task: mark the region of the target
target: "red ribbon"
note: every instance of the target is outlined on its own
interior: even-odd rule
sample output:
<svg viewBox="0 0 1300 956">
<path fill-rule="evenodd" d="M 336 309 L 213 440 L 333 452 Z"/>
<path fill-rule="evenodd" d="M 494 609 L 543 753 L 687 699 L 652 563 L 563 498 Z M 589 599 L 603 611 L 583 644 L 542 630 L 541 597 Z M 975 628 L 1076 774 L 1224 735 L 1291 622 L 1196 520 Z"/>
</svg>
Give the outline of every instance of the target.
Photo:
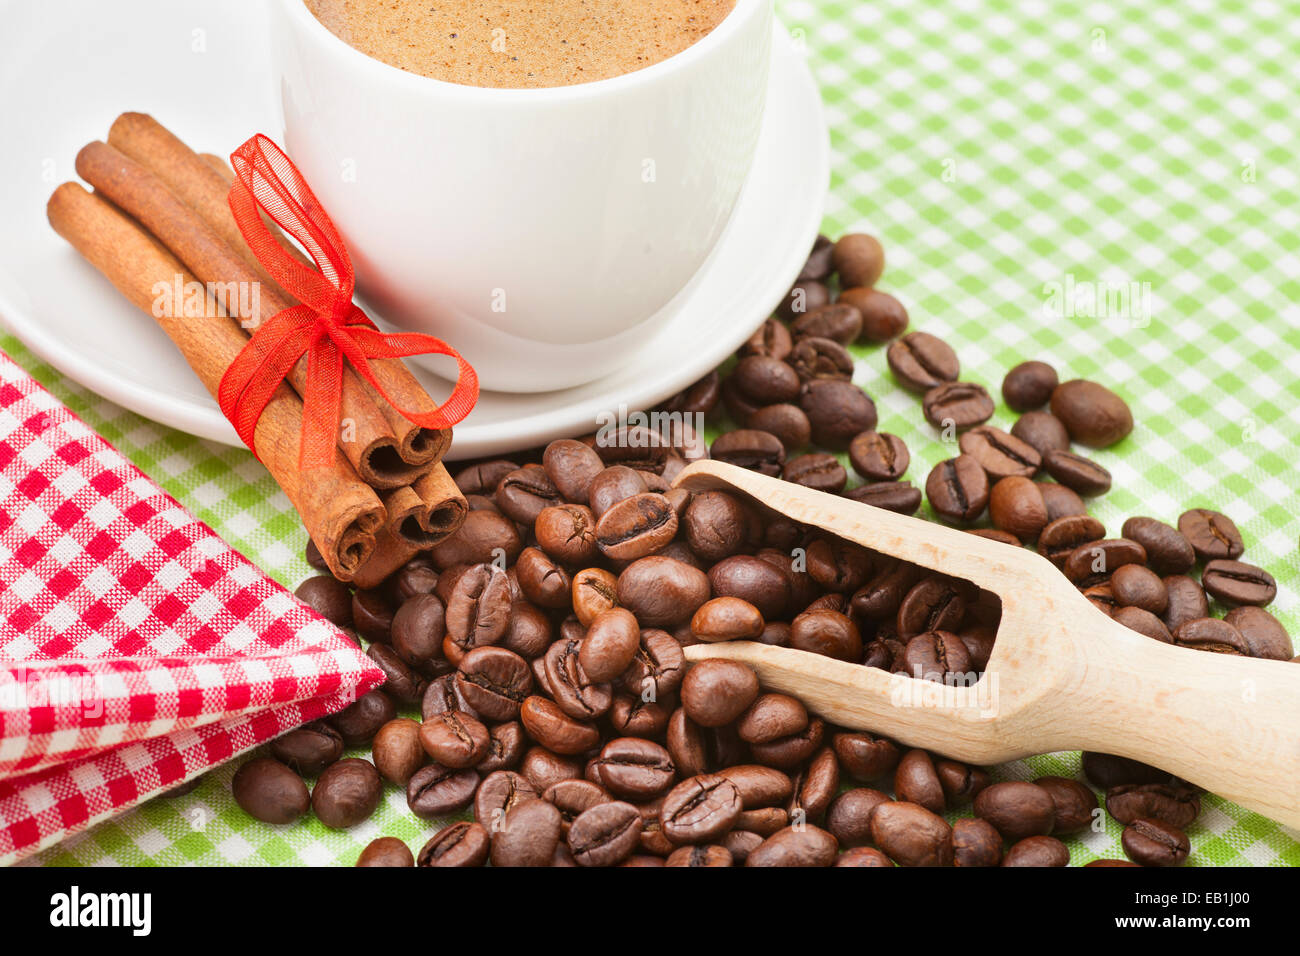
<svg viewBox="0 0 1300 956">
<path fill-rule="evenodd" d="M 264 268 L 300 305 L 283 310 L 262 323 L 222 377 L 218 397 L 221 409 L 250 450 L 257 422 L 276 389 L 305 353 L 307 363 L 300 461 L 303 470 L 333 465 L 339 435 L 344 359 L 409 422 L 428 429 L 448 428 L 464 419 L 477 402 L 479 387 L 475 369 L 441 339 L 418 333 L 384 334 L 352 301 L 355 279 L 347 249 L 338 231 L 292 161 L 267 137 L 258 133 L 230 155 L 236 178 L 227 198 L 240 232 Z M 448 354 L 458 363 L 458 376 L 450 397 L 434 412 L 421 413 L 400 407 L 382 388 L 369 365 L 370 358 L 398 358 L 420 354 Z M 315 271 L 294 258 L 270 232 L 259 213 L 259 207 L 301 244 L 316 265 Z"/>
</svg>

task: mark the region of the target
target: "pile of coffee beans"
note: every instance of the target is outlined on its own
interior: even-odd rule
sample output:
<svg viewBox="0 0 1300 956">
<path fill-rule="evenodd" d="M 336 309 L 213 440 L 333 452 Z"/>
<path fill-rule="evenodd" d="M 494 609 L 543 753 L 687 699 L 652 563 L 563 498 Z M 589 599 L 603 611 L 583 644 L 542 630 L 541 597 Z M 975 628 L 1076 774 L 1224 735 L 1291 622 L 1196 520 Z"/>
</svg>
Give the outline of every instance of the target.
<svg viewBox="0 0 1300 956">
<path fill-rule="evenodd" d="M 388 681 L 338 714 L 287 733 L 239 769 L 232 784 L 237 803 L 260 821 L 286 824 L 311 810 L 326 827 L 349 828 L 371 816 L 389 786 L 403 789 L 410 813 L 425 820 L 472 814 L 433 832 L 417 853 L 391 836 L 370 843 L 357 865 L 1064 866 L 1070 855 L 1060 837 L 1099 825 L 1103 811 L 1092 786 L 1060 777 L 994 783 L 988 771 L 867 733 L 831 726 L 791 696 L 764 690 L 752 670 L 728 661 L 685 664 L 683 647 L 700 642 L 754 639 L 933 681 L 972 683 L 988 664 L 1001 612 L 997 598 L 971 585 L 800 525 L 726 492 L 689 493 L 670 484 L 689 460 L 707 456 L 908 515 L 921 509 L 922 492 L 906 478 L 912 456 L 899 436 L 878 432 L 875 404 L 852 380 L 852 342 L 888 343 L 887 360 L 895 380 L 921 398 L 921 414 L 961 452 L 931 469 L 923 493 L 942 521 L 991 524 L 971 531 L 1044 553 L 1099 607 L 1138 632 L 1185 647 L 1286 660 L 1293 655 L 1289 635 L 1266 610 L 1277 588 L 1265 571 L 1240 562 L 1242 537 L 1225 515 L 1189 510 L 1175 527 L 1147 517 L 1131 518 L 1113 539 L 1082 501 L 1109 488 L 1110 475 L 1071 446 L 1105 447 L 1129 434 L 1133 417 L 1120 397 L 1095 382 L 1060 380 L 1051 365 L 1029 361 L 1009 372 L 1001 390 L 1008 406 L 1022 414 L 1009 432 L 988 425 L 996 405 L 984 386 L 961 379 L 959 358 L 943 340 L 908 327 L 907 309 L 874 285 L 884 271 L 883 249 L 871 236 L 848 235 L 835 242 L 820 237 L 796 285 L 724 373 L 716 370 L 657 409 L 673 429 L 633 424 L 512 458 L 473 463 L 454 476 L 471 509 L 462 530 L 372 590 L 355 590 L 325 573 L 302 582 L 296 594 L 361 644 Z M 1184 831 L 1200 810 L 1199 790 L 1152 767 L 1104 754 L 1084 754 L 1084 775 L 1104 793 L 1105 812 L 1126 826 L 1122 847 L 1142 865 L 1181 864 L 1189 851 Z M 706 448 L 693 421 L 726 408 L 734 425 Z M 1210 617 L 1209 597 L 1236 607 L 1224 618 Z M 327 568 L 310 545 L 307 559 L 321 572 Z M 366 746 L 371 760 L 347 755 Z"/>
</svg>

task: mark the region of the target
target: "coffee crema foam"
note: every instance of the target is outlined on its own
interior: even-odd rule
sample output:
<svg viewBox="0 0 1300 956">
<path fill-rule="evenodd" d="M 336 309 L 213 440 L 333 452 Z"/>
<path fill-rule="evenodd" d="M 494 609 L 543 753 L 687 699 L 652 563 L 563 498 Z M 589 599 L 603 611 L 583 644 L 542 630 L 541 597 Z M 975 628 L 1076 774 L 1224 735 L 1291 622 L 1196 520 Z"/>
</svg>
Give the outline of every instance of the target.
<svg viewBox="0 0 1300 956">
<path fill-rule="evenodd" d="M 712 31 L 734 8 L 735 0 L 477 0 L 303 0 L 319 21 L 343 41 L 369 56 L 412 73 L 457 84 L 496 88 L 529 88 L 564 86 L 600 80 L 636 71 L 680 53 Z"/>
</svg>

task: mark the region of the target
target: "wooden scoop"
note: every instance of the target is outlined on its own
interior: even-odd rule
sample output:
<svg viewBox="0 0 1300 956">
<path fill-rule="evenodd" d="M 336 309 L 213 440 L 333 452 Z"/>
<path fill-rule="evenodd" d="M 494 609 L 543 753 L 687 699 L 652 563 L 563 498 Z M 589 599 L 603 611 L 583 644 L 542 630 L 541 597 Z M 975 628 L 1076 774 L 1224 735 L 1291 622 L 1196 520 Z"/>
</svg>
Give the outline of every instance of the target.
<svg viewBox="0 0 1300 956">
<path fill-rule="evenodd" d="M 722 658 L 750 665 L 765 686 L 798 697 L 812 711 L 841 726 L 870 731 L 972 763 L 997 763 L 1042 753 L 1083 749 L 1132 758 L 1158 767 L 1289 826 L 1300 827 L 1300 667 L 1283 662 L 1201 652 L 1164 644 L 1123 627 L 1087 601 L 1055 566 L 1036 553 L 706 459 L 686 467 L 673 484 L 691 491 L 736 491 L 781 514 L 872 549 L 975 584 L 999 596 L 1003 614 L 984 676 L 967 688 L 943 685 L 793 649 L 750 642 L 699 644 L 685 648 L 688 661 Z"/>
</svg>

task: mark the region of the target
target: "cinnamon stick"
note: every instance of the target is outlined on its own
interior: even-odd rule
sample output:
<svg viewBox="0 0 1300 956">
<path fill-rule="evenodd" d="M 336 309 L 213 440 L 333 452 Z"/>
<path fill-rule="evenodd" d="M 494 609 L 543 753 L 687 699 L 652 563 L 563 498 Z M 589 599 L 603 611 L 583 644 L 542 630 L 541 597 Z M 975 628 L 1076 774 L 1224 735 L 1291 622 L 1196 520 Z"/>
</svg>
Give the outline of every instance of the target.
<svg viewBox="0 0 1300 956">
<path fill-rule="evenodd" d="M 57 188 L 46 207 L 51 226 L 135 305 L 151 315 L 177 346 L 209 392 L 215 395 L 225 370 L 247 342 L 236 324 L 208 297 L 203 316 L 186 315 L 183 309 L 158 309 L 158 287 L 170 287 L 179 275 L 184 283 L 194 281 L 181 262 L 113 204 L 76 183 L 66 183 Z M 283 385 L 275 391 L 256 427 L 253 448 L 303 519 L 306 528 L 335 575 L 348 581 L 372 559 L 385 514 L 381 501 L 344 458 L 337 458 L 334 468 L 305 475 L 298 471 L 302 401 Z"/>
<path fill-rule="evenodd" d="M 226 291 L 222 305 L 246 328 L 253 328 L 294 303 L 277 285 L 263 285 L 259 276 L 209 224 L 148 169 L 104 142 L 92 142 L 78 152 L 76 171 L 102 195 L 136 219 L 172 252 L 199 281 Z M 343 374 L 340 418 L 350 426 L 337 443 L 363 478 L 380 489 L 405 486 L 416 479 L 423 469 L 405 462 L 379 402 L 350 367 Z M 307 367 L 305 356 L 292 368 L 287 379 L 300 395 L 306 394 Z"/>
<path fill-rule="evenodd" d="M 365 563 L 357 569 L 351 581 L 357 588 L 366 589 L 377 587 L 394 572 L 408 562 L 417 552 L 416 548 L 386 527 L 382 525 L 376 533 L 376 544 L 373 552 Z"/>
<path fill-rule="evenodd" d="M 108 143 L 158 175 L 180 199 L 191 207 L 246 260 L 252 260 L 256 271 L 263 275 L 264 271 L 243 239 L 226 200 L 230 181 L 212 163 L 193 151 L 148 114 L 128 112 L 119 116 L 110 129 Z M 402 417 L 390 403 L 380 402 L 380 410 L 399 441 L 399 455 L 407 464 L 424 465 L 440 460 L 450 446 L 451 429 L 422 429 Z M 438 406 L 400 359 L 380 359 L 371 362 L 376 377 L 396 405 L 418 413 L 434 412 Z"/>
<path fill-rule="evenodd" d="M 432 548 L 456 531 L 463 522 L 468 509 L 465 499 L 444 467 L 440 463 L 412 486 L 395 490 L 382 497 L 388 515 L 386 526 L 391 533 L 420 550 Z"/>
</svg>

